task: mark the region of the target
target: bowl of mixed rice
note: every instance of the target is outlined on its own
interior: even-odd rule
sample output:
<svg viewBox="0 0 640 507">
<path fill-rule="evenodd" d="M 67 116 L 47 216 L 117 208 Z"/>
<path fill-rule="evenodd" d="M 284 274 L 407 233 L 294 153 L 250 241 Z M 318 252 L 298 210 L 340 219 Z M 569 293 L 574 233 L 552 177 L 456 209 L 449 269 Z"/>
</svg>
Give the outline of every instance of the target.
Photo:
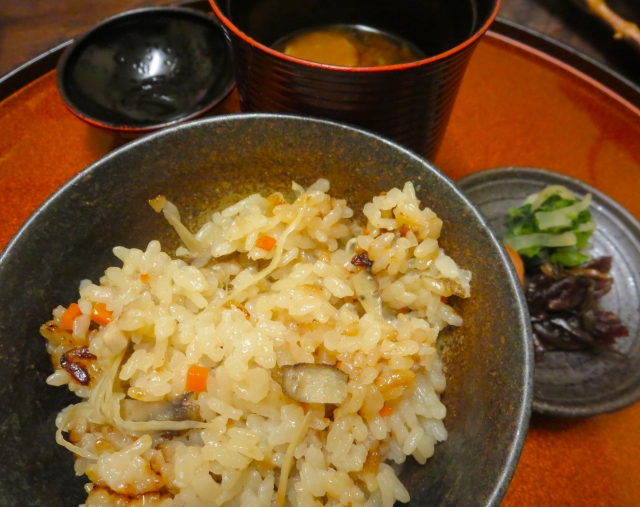
<svg viewBox="0 0 640 507">
<path fill-rule="evenodd" d="M 126 146 L 86 169 L 51 197 L 25 225 L 0 257 L 1 302 L 7 314 L 0 328 L 0 358 L 9 418 L 0 463 L 0 504 L 103 507 L 317 506 L 390 507 L 396 502 L 412 505 L 498 506 L 521 452 L 530 407 L 531 360 L 527 314 L 514 272 L 484 220 L 448 178 L 423 159 L 375 135 L 325 121 L 277 115 L 242 115 L 203 120 L 164 131 Z"/>
</svg>

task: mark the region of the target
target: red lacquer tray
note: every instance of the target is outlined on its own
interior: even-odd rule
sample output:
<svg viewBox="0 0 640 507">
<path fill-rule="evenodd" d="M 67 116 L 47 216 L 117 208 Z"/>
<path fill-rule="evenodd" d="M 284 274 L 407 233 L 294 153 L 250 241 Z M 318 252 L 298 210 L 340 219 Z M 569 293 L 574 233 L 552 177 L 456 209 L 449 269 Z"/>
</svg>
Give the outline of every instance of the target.
<svg viewBox="0 0 640 507">
<path fill-rule="evenodd" d="M 597 65 L 536 35 L 499 21 L 479 44 L 468 69 L 436 164 L 454 179 L 488 167 L 512 165 L 544 167 L 577 177 L 611 195 L 640 219 L 640 91 Z M 86 125 L 67 111 L 56 90 L 54 69 L 59 49 L 23 67 L 0 83 L 0 138 L 0 248 L 4 247 L 28 216 L 53 192 L 77 172 L 128 140 Z M 585 420 L 533 419 L 516 474 L 503 503 L 506 507 L 541 506 L 638 507 L 640 497 L 640 403 L 621 411 Z M 213 114 L 236 112 L 239 106 L 234 95 Z"/>
</svg>

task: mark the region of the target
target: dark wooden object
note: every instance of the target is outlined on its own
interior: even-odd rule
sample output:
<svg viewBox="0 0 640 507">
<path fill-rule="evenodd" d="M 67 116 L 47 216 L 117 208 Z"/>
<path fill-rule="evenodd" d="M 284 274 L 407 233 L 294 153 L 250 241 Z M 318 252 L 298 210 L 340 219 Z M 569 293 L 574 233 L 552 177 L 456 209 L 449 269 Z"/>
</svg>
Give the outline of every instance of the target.
<svg viewBox="0 0 640 507">
<path fill-rule="evenodd" d="M 499 16 L 536 31 L 560 42 L 578 51 L 611 68 L 626 78 L 640 85 L 640 52 L 623 40 L 616 40 L 610 27 L 590 13 L 585 6 L 587 0 L 582 0 L 574 3 L 570 0 L 503 0 Z M 632 21 L 637 23 L 639 18 L 638 7 L 633 5 L 636 0 L 609 0 L 609 4 Z"/>
</svg>

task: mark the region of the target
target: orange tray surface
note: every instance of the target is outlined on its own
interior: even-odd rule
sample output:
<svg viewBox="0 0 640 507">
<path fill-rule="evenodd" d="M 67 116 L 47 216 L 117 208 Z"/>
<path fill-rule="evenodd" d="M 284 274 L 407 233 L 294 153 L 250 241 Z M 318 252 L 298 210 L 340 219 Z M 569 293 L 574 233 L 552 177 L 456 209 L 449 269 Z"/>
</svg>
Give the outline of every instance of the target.
<svg viewBox="0 0 640 507">
<path fill-rule="evenodd" d="M 454 179 L 485 168 L 510 165 L 542 167 L 574 176 L 604 191 L 640 219 L 640 111 L 587 77 L 548 56 L 496 33 L 489 33 L 478 46 L 465 76 L 442 147 L 434 163 Z M 639 403 L 622 411 L 585 420 L 557 420 L 534 417 L 516 473 L 502 505 L 508 507 L 546 506 L 637 507 L 640 503 L 640 409 Z M 56 90 L 54 72 L 50 72 L 0 104 L 0 248 L 4 248 L 12 236 L 42 202 L 76 173 L 126 141 L 111 133 L 88 126 L 67 111 Z M 233 96 L 213 114 L 233 113 L 238 110 L 237 98 Z"/>
</svg>

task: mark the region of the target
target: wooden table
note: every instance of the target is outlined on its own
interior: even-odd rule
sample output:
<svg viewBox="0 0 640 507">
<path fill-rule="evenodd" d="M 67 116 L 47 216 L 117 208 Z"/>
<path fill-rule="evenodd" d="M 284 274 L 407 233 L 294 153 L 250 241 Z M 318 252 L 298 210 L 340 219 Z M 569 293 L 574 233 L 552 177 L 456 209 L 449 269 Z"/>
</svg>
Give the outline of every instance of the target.
<svg viewBox="0 0 640 507">
<path fill-rule="evenodd" d="M 1 0 L 0 5 L 0 77 L 6 73 L 41 53 L 83 32 L 99 21 L 116 13 L 143 6 L 172 4 L 175 0 Z M 640 54 L 625 43 L 614 39 L 610 29 L 575 6 L 568 0 L 503 0 L 499 16 L 525 26 L 566 44 L 610 67 L 640 85 Z M 625 0 L 631 3 L 638 0 Z"/>
</svg>

